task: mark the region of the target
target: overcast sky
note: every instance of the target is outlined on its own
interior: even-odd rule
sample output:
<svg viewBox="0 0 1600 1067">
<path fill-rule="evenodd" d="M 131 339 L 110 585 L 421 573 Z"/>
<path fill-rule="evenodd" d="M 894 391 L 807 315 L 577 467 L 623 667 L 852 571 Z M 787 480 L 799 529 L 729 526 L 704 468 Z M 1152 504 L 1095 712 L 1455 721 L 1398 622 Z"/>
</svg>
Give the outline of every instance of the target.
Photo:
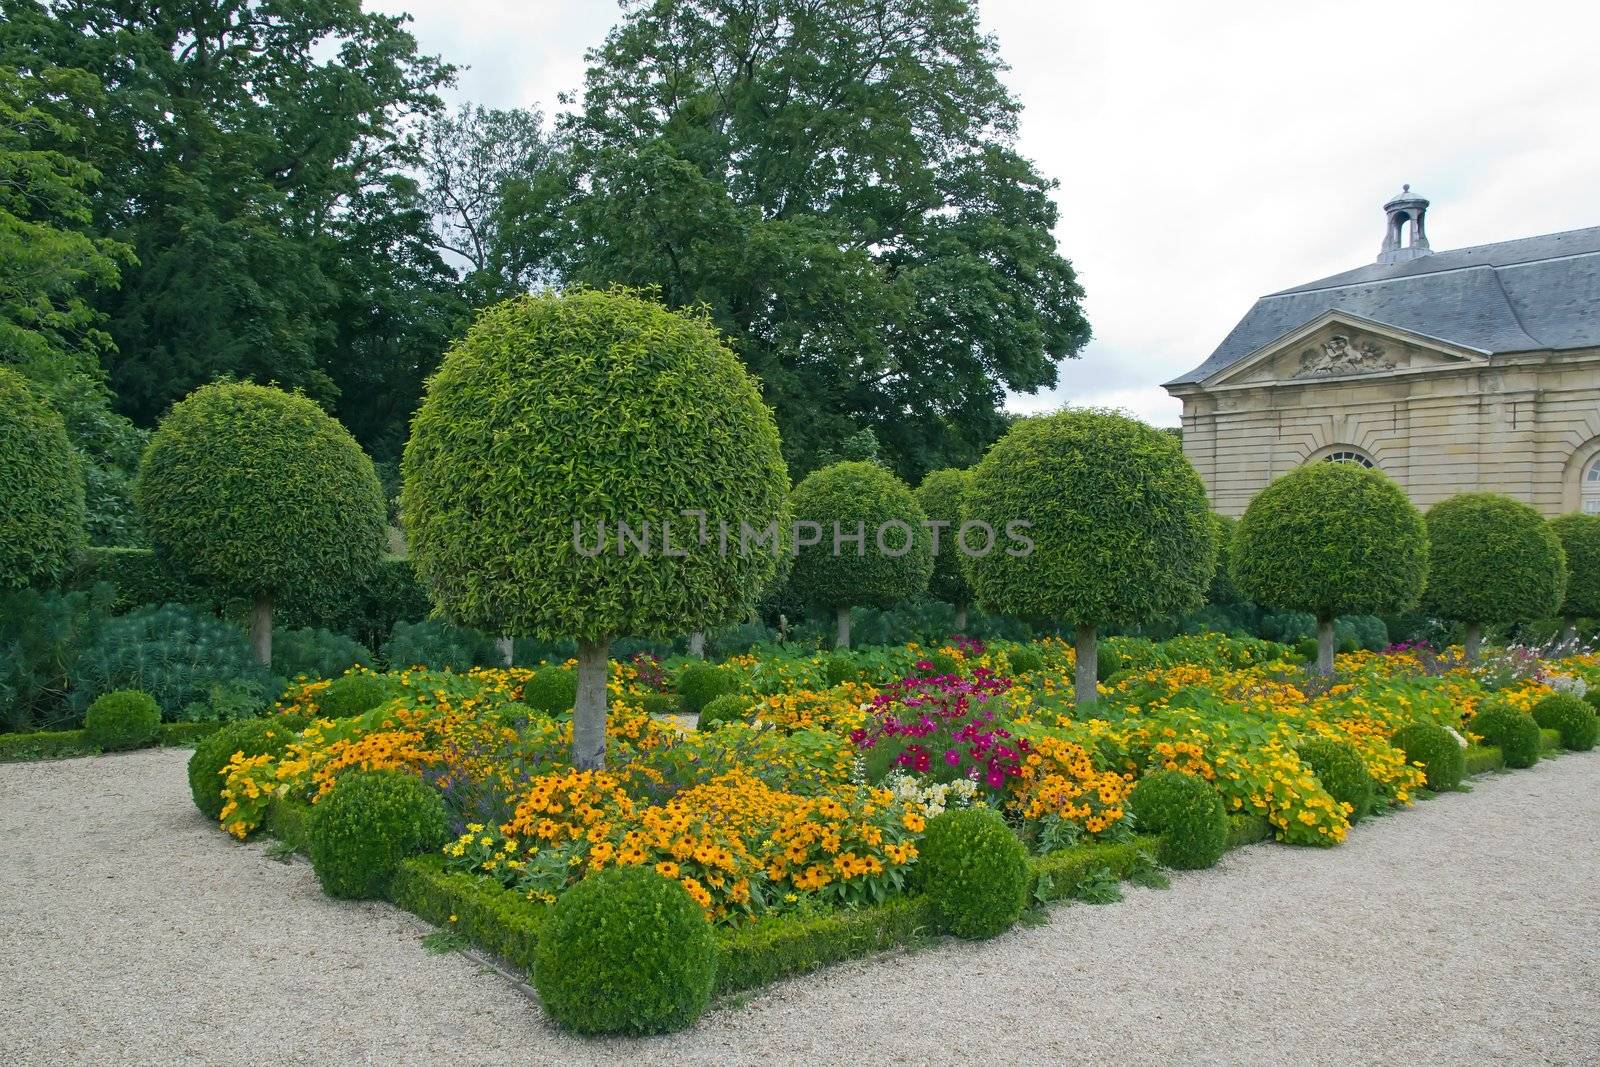
<svg viewBox="0 0 1600 1067">
<path fill-rule="evenodd" d="M 1095 338 L 1078 360 L 1066 362 L 1055 393 L 1014 398 L 1019 412 L 1052 408 L 1066 401 L 1122 407 L 1159 424 L 1176 424 L 1180 408 L 1158 385 L 1201 362 L 1258 296 L 1372 261 L 1383 236 L 1382 204 L 1406 182 L 1432 200 L 1427 231 L 1436 250 L 1600 224 L 1600 3 L 1569 2 L 1366 2 L 1134 0 L 1064 3 L 1041 0 L 981 0 L 980 11 L 1010 69 L 1004 78 L 1023 104 L 1019 149 L 1060 182 L 1058 242 L 1079 273 Z M 381 0 L 375 8 L 412 13 L 421 47 L 465 67 L 452 99 L 558 111 L 557 93 L 581 87 L 584 51 L 600 42 L 619 12 L 605 0 Z"/>
</svg>

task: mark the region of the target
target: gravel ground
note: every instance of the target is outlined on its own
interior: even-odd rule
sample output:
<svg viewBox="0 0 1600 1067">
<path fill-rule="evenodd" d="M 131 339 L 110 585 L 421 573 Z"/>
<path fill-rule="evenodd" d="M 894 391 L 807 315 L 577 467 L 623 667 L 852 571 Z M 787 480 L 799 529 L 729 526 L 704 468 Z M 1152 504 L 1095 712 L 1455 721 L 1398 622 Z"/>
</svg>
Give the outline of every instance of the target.
<svg viewBox="0 0 1600 1067">
<path fill-rule="evenodd" d="M 321 896 L 306 862 L 276 863 L 260 844 L 236 845 L 198 817 L 187 797 L 182 750 L 0 767 L 0 1064 L 519 1063 L 931 1063 L 1369 1064 L 1390 1063 L 1600 1064 L 1600 861 L 1600 753 L 1563 757 L 1360 827 L 1343 848 L 1321 851 L 1262 845 L 1233 853 L 1213 871 L 1177 876 L 1170 892 L 1132 891 L 1122 905 L 1057 907 L 1047 925 L 1015 930 L 988 944 L 943 943 L 920 952 L 835 968 L 715 1009 L 691 1032 L 652 1041 L 581 1042 L 553 1030 L 510 981 L 464 956 L 432 956 L 419 943 L 428 926 L 388 905 L 336 903 Z"/>
</svg>

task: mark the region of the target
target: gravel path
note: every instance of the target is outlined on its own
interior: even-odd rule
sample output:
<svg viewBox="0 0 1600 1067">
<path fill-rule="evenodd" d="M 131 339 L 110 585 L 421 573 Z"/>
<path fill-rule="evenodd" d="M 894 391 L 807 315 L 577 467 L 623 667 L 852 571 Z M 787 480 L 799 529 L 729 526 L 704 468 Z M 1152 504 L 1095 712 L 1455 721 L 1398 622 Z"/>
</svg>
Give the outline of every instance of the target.
<svg viewBox="0 0 1600 1067">
<path fill-rule="evenodd" d="M 1600 753 L 1563 757 L 1360 827 L 1347 844 L 1329 852 L 1264 845 L 1233 853 L 1215 870 L 1176 877 L 1170 892 L 1133 891 L 1120 906 L 1055 908 L 1049 925 L 1015 930 L 988 944 L 943 943 L 919 953 L 838 967 L 715 1009 L 693 1031 L 657 1041 L 585 1043 L 553 1030 L 510 982 L 463 956 L 432 956 L 419 943 L 428 926 L 390 906 L 336 903 L 321 896 L 306 862 L 276 863 L 260 844 L 236 845 L 198 817 L 187 797 L 182 750 L 0 767 L 0 1064 L 513 1063 L 936 1063 L 1364 1064 L 1393 1063 L 1600 1064 L 1600 860 Z"/>
</svg>

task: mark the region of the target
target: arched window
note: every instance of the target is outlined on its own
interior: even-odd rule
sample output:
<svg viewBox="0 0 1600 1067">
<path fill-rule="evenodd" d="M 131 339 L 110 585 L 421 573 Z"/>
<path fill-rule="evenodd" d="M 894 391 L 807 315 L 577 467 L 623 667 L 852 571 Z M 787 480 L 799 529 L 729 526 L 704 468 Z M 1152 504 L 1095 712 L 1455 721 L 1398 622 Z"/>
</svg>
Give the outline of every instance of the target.
<svg viewBox="0 0 1600 1067">
<path fill-rule="evenodd" d="M 1322 458 L 1328 462 L 1347 462 L 1356 463 L 1368 468 L 1376 467 L 1371 459 L 1359 451 L 1346 449 L 1333 452 Z M 1600 501 L 1600 480 L 1596 480 L 1597 501 Z"/>
<path fill-rule="evenodd" d="M 1585 468 L 1579 487 L 1580 495 L 1580 510 L 1586 514 L 1600 514 L 1600 456 L 1596 456 Z"/>
</svg>

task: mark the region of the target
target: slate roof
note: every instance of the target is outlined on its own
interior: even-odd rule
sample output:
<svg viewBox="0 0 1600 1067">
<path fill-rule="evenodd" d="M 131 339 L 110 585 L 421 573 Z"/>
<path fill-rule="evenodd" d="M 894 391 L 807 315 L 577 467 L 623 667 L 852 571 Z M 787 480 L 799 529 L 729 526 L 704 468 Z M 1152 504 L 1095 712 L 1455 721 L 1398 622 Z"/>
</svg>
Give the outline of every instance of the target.
<svg viewBox="0 0 1600 1067">
<path fill-rule="evenodd" d="M 1600 228 L 1596 227 L 1447 251 L 1395 264 L 1372 264 L 1260 298 L 1205 362 L 1168 384 L 1177 385 L 1196 383 L 1224 370 L 1327 311 L 1339 310 L 1490 354 L 1600 347 Z"/>
</svg>

